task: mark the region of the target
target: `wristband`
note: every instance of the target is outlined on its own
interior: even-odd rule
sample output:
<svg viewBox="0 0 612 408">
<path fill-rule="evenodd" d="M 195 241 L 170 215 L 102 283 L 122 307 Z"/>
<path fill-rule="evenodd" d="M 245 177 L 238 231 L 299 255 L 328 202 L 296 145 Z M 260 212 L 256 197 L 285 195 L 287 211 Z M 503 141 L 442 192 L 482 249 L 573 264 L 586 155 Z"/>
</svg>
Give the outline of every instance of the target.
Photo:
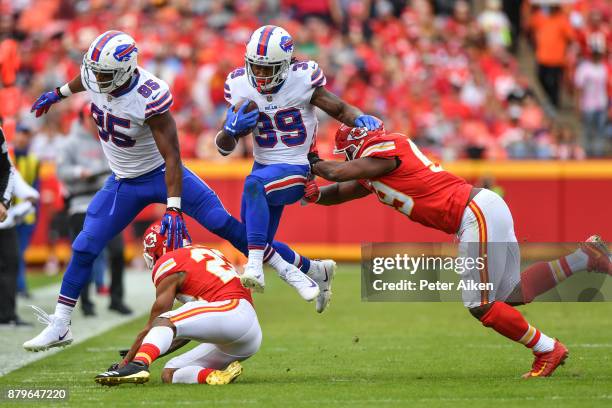
<svg viewBox="0 0 612 408">
<path fill-rule="evenodd" d="M 168 197 L 167 200 L 167 208 L 172 208 L 181 209 L 181 197 Z"/>
<path fill-rule="evenodd" d="M 73 94 L 73 93 L 70 89 L 69 85 L 66 82 L 66 84 L 59 88 L 58 87 L 58 91 L 61 97 L 64 98 L 65 98 Z"/>
</svg>

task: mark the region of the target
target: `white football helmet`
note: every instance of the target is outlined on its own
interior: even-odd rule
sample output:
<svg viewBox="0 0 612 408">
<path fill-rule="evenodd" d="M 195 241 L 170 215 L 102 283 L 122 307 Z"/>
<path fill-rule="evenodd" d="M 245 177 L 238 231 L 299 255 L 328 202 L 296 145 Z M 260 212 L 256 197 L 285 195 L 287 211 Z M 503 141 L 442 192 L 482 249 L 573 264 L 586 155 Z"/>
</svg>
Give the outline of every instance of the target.
<svg viewBox="0 0 612 408">
<path fill-rule="evenodd" d="M 122 32 L 113 30 L 105 32 L 99 36 L 93 41 L 83 59 L 83 68 L 84 81 L 91 90 L 98 93 L 109 93 L 116 89 L 130 79 L 137 67 L 137 58 L 138 50 L 134 39 L 129 35 Z"/>
<path fill-rule="evenodd" d="M 291 63 L 294 46 L 292 37 L 287 31 L 280 27 L 271 25 L 267 25 L 259 28 L 252 34 L 246 48 L 245 59 L 245 63 L 248 76 L 253 86 L 260 92 L 266 92 L 271 90 L 282 83 L 287 77 L 289 67 Z M 253 71 L 253 66 L 272 67 L 272 74 L 264 76 L 257 76 Z"/>
</svg>

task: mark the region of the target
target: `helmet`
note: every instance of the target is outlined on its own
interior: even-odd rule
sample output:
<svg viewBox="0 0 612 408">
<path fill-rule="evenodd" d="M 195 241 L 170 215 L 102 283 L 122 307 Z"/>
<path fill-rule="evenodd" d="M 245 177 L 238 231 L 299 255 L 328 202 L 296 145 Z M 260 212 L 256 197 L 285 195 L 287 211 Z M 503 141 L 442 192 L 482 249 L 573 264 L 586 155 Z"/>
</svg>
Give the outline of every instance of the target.
<svg viewBox="0 0 612 408">
<path fill-rule="evenodd" d="M 347 160 L 353 160 L 356 154 L 364 143 L 366 141 L 372 138 L 382 136 L 386 133 L 383 124 L 378 130 L 369 131 L 364 127 L 352 127 L 342 124 L 337 131 L 335 137 L 335 147 L 333 153 L 336 154 L 345 154 Z"/>
<path fill-rule="evenodd" d="M 163 256 L 166 252 L 165 239 L 160 233 L 161 227 L 160 222 L 155 222 L 149 226 L 145 232 L 143 240 L 143 257 L 148 268 L 152 270 L 157 260 Z"/>
<path fill-rule="evenodd" d="M 90 90 L 99 93 L 109 93 L 125 83 L 137 69 L 137 58 L 138 50 L 134 39 L 129 35 L 119 31 L 107 31 L 96 38 L 92 43 L 83 58 L 84 81 Z"/>
<path fill-rule="evenodd" d="M 260 92 L 266 92 L 271 90 L 282 83 L 286 78 L 291 61 L 294 47 L 292 38 L 288 32 L 279 26 L 267 25 L 259 28 L 253 33 L 246 47 L 245 62 L 247 74 L 253 86 Z M 271 67 L 271 74 L 264 76 L 256 76 L 253 70 L 253 66 Z"/>
</svg>

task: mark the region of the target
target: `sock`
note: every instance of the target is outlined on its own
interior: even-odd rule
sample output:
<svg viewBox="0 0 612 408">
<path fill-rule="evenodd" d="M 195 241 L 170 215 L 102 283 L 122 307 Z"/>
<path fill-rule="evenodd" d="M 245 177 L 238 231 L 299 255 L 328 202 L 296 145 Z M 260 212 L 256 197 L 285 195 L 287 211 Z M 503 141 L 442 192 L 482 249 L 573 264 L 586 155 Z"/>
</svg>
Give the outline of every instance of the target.
<svg viewBox="0 0 612 408">
<path fill-rule="evenodd" d="M 521 275 L 521 286 L 524 303 L 530 303 L 537 296 L 548 291 L 566 279 L 574 273 L 580 271 L 585 270 L 587 266 L 588 257 L 582 250 L 578 250 L 568 255 L 549 262 L 539 262 L 532 265 L 523 271 Z"/>
<path fill-rule="evenodd" d="M 187 366 L 179 369 L 174 372 L 172 379 L 172 383 L 181 383 L 190 384 L 201 383 L 199 384 L 205 383 L 207 377 L 214 369 L 209 368 L 205 368 L 198 366 Z"/>
<path fill-rule="evenodd" d="M 271 247 L 266 247 L 266 251 L 268 254 L 264 256 L 264 262 L 266 262 L 279 273 L 287 268 L 291 264 L 286 261 Z"/>
<path fill-rule="evenodd" d="M 310 272 L 311 266 L 311 262 L 309 258 L 302 256 L 293 250 L 287 245 L 283 243 L 278 241 L 274 241 L 273 246 L 275 250 L 283 259 L 289 263 L 291 263 L 300 269 L 304 273 Z"/>
<path fill-rule="evenodd" d="M 262 249 L 249 249 L 248 258 L 248 264 L 253 264 L 258 265 L 263 263 L 264 254 L 264 250 Z"/>
<path fill-rule="evenodd" d="M 490 327 L 502 335 L 512 340 L 520 343 L 531 349 L 535 352 L 547 352 L 552 351 L 554 344 L 554 340 L 542 333 L 536 328 L 529 324 L 518 310 L 508 304 L 501 302 L 494 302 L 489 310 L 481 319 L 482 324 L 486 327 Z"/>
<path fill-rule="evenodd" d="M 61 319 L 65 324 L 69 325 L 71 320 L 71 315 L 74 308 L 76 304 L 76 299 L 71 299 L 66 297 L 62 295 L 59 295 L 54 314 L 57 318 Z"/>
<path fill-rule="evenodd" d="M 143 340 L 141 345 L 133 361 L 140 361 L 148 366 L 162 354 L 168 351 L 173 339 L 174 335 L 172 328 L 165 326 L 154 326 L 147 334 Z"/>
</svg>

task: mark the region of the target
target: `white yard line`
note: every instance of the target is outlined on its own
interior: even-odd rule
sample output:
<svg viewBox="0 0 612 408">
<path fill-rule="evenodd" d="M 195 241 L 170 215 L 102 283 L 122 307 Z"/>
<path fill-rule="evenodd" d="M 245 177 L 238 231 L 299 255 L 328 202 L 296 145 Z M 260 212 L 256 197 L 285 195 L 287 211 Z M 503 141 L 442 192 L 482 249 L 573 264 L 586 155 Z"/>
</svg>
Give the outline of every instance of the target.
<svg viewBox="0 0 612 408">
<path fill-rule="evenodd" d="M 84 341 L 114 327 L 129 321 L 148 312 L 154 299 L 155 292 L 149 273 L 131 271 L 125 275 L 124 281 L 125 295 L 125 303 L 135 312 L 129 316 L 123 316 L 108 310 L 110 297 L 96 295 L 92 284 L 90 288 L 92 301 L 96 304 L 96 316 L 85 318 L 82 313 L 78 303 L 72 319 L 72 329 L 74 337 L 73 345 Z M 0 327 L 0 337 L 2 345 L 0 349 L 0 376 L 4 375 L 31 362 L 41 359 L 61 350 L 56 348 L 43 352 L 27 352 L 22 348 L 22 343 L 36 335 L 45 327 L 37 321 L 28 305 L 33 304 L 39 306 L 49 313 L 53 313 L 59 292 L 60 284 L 48 286 L 32 291 L 32 299 L 18 299 L 18 314 L 24 320 L 35 323 L 33 328 L 22 328 Z"/>
</svg>

